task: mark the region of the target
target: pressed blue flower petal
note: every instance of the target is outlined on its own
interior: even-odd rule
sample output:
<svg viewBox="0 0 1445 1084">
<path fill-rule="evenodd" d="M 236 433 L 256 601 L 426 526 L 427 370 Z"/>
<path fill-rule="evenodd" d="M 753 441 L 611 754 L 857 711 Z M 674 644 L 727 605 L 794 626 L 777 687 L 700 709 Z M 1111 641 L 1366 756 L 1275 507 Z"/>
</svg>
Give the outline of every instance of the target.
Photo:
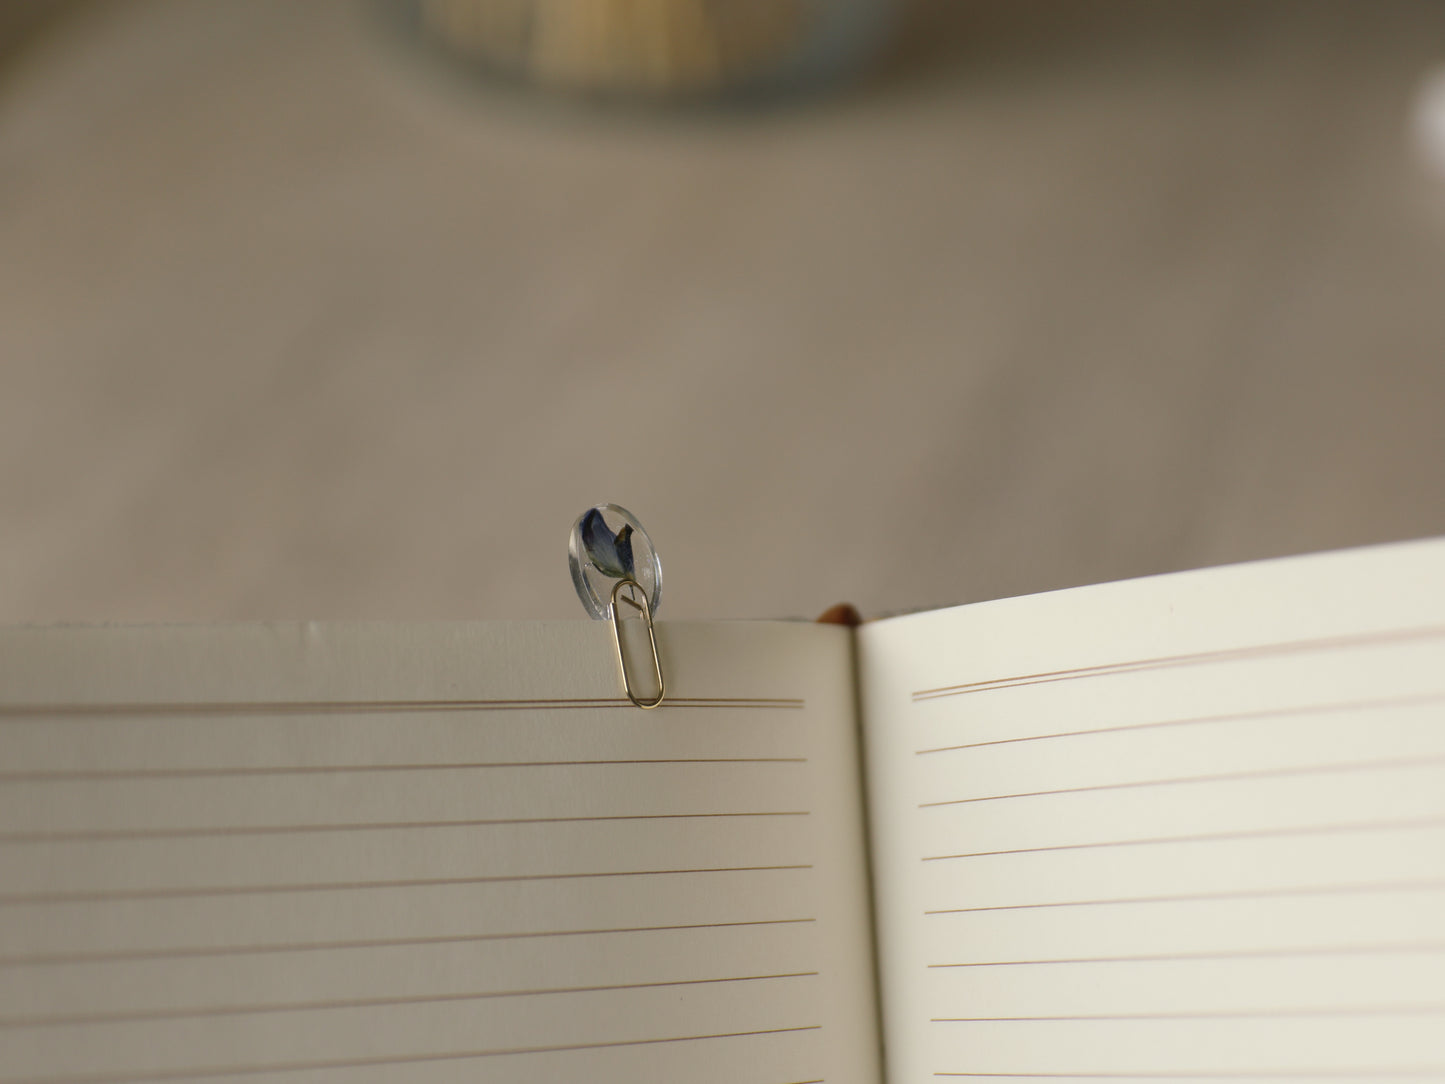
<svg viewBox="0 0 1445 1084">
<path fill-rule="evenodd" d="M 606 575 L 617 579 L 633 577 L 634 562 L 631 543 L 632 527 L 624 524 L 623 530 L 614 536 L 600 513 L 594 508 L 585 514 L 581 526 L 582 539 L 589 561 L 600 571 Z"/>
<path fill-rule="evenodd" d="M 612 615 L 612 592 L 620 580 L 633 581 L 646 593 L 655 614 L 658 605 L 661 587 L 661 568 L 656 551 L 645 529 L 629 511 L 615 504 L 605 503 L 583 511 L 573 523 L 568 542 L 569 568 L 577 593 L 588 613 L 597 620 L 609 620 Z"/>
</svg>

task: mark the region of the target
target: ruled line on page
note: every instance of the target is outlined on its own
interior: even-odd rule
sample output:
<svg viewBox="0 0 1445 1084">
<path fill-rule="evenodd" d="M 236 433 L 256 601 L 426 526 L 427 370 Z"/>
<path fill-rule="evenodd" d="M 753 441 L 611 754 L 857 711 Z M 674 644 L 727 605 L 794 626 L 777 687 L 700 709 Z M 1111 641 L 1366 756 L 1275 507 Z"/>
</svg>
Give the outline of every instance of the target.
<svg viewBox="0 0 1445 1084">
<path fill-rule="evenodd" d="M 930 1018 L 930 1023 L 1014 1023 L 1176 1021 L 1255 1020 L 1305 1018 L 1337 1018 L 1395 1016 L 1428 1016 L 1445 1015 L 1445 1004 L 1430 1005 L 1309 1007 L 1151 1013 L 1089 1014 L 1041 1016 L 938 1017 Z"/>
<path fill-rule="evenodd" d="M 1405 697 L 1302 705 L 1235 713 L 1228 713 L 1096 728 L 1086 730 L 1053 732 L 921 749 L 914 752 L 919 756 L 1011 744 L 1178 727 L 1206 725 L 1250 720 L 1342 712 L 1406 708 L 1445 702 L 1445 693 L 1432 693 Z"/>
<path fill-rule="evenodd" d="M 650 758 L 531 761 L 282 766 L 67 770 L 26 772 L 0 772 L 0 783 L 50 783 L 183 778 L 268 777 L 366 773 L 424 772 L 529 768 L 676 765 L 683 764 L 803 764 L 808 758 L 800 756 L 782 757 L 758 757 Z"/>
<path fill-rule="evenodd" d="M 0 703 L 0 721 L 24 721 L 28 718 L 52 720 L 58 718 L 100 718 L 122 716 L 251 716 L 274 715 L 359 715 L 416 712 L 467 712 L 551 709 L 632 709 L 632 702 L 623 697 L 591 698 L 456 700 L 298 701 L 57 704 L 33 703 Z M 667 708 L 717 708 L 802 710 L 806 705 L 802 698 L 708 698 L 668 696 Z"/>
<path fill-rule="evenodd" d="M 558 1045 L 374 1056 L 362 1058 L 249 1064 L 224 1066 L 201 1066 L 141 1072 L 126 1071 L 38 1077 L 0 1078 L 0 1084 L 135 1084 L 191 1078 L 209 1078 L 337 1069 L 347 1069 L 565 1052 L 756 1037 L 822 1030 L 820 1024 L 746 1031 Z"/>
<path fill-rule="evenodd" d="M 471 944 L 494 941 L 603 936 L 661 932 L 710 930 L 815 923 L 816 917 L 765 919 L 724 922 L 601 928 L 503 932 L 404 938 L 360 939 L 302 942 L 291 942 L 121 950 L 97 952 L 37 953 L 0 957 L 0 967 L 33 967 L 157 960 L 282 954 L 323 951 L 342 951 Z"/>
<path fill-rule="evenodd" d="M 1019 686 L 1115 675 L 1150 670 L 1247 660 L 1262 657 L 1376 646 L 1388 644 L 1445 638 L 1445 626 L 1427 626 L 1382 632 L 1293 641 L 1134 660 L 1026 674 L 915 691 L 910 695 L 914 702 Z"/>
<path fill-rule="evenodd" d="M 811 863 L 796 864 L 587 872 L 515 874 L 457 878 L 439 878 L 367 881 L 126 889 L 87 892 L 77 891 L 0 894 L 0 906 L 47 905 L 70 903 L 112 902 L 147 899 L 169 899 L 381 889 L 444 887 L 505 883 L 632 877 L 806 870 L 814 868 Z"/>
<path fill-rule="evenodd" d="M 1445 817 L 1408 820 L 1343 823 L 1243 830 L 1158 837 L 1148 837 L 1063 844 L 925 856 L 920 861 L 928 862 L 1000 856 L 1085 850 L 1105 848 L 1170 844 L 1184 844 L 1368 832 L 1407 831 L 1445 827 Z"/>
<path fill-rule="evenodd" d="M 66 831 L 0 833 L 0 845 L 13 844 L 128 841 L 135 840 L 197 838 L 432 829 L 450 829 L 557 824 L 706 819 L 796 817 L 809 816 L 809 811 L 787 810 L 656 814 L 629 814 L 559 817 L 499 818 L 465 820 L 373 822 L 167 828 L 105 829 Z"/>
<path fill-rule="evenodd" d="M 1080 900 L 1043 901 L 958 908 L 932 909 L 924 911 L 925 916 L 1068 907 L 1126 905 L 1146 905 L 1160 903 L 1202 902 L 1303 896 L 1425 891 L 1445 891 L 1445 880 L 1435 880 L 1349 883 L 1336 885 L 1295 887 L 1187 894 L 1084 899 Z"/>
<path fill-rule="evenodd" d="M 121 1023 L 165 1021 L 212 1017 L 370 1008 L 581 994 L 753 982 L 816 977 L 819 971 L 800 972 L 617 984 L 401 996 L 208 1006 L 18 1017 L 0 1017 L 0 1029 L 14 1029 Z"/>
<path fill-rule="evenodd" d="M 1445 754 L 1392 758 L 1370 761 L 1357 761 L 1263 769 L 1090 785 L 925 802 L 917 804 L 920 809 L 994 801 L 1150 787 L 1162 787 L 1322 774 L 1396 770 L 1406 768 L 1445 764 Z"/>
<path fill-rule="evenodd" d="M 931 969 L 980 968 L 1028 966 L 1085 965 L 1195 961 L 1235 959 L 1294 958 L 1339 955 L 1358 955 L 1445 952 L 1445 942 L 1406 943 L 1365 945 L 1331 945 L 1183 953 L 1129 955 L 935 963 L 924 965 Z"/>
</svg>

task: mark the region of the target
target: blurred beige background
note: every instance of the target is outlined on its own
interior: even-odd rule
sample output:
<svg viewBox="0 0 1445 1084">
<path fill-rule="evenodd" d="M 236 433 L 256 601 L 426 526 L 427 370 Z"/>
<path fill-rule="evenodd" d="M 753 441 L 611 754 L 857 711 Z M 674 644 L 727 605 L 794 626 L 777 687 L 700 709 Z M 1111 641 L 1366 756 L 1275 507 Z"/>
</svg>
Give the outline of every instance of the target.
<svg viewBox="0 0 1445 1084">
<path fill-rule="evenodd" d="M 1422 73 L 1445 57 L 1445 6 L 1423 2 L 938 3 L 875 79 L 834 99 L 746 118 L 622 117 L 467 91 L 402 53 L 362 9 L 342 0 L 117 0 L 17 6 L 0 27 L 0 621 L 280 617 L 581 617 L 565 568 L 566 529 L 587 504 L 616 500 L 646 522 L 666 565 L 663 617 L 809 615 L 844 597 L 872 614 L 1301 551 L 1445 533 L 1445 184 L 1425 175 L 1409 145 L 1408 111 Z"/>
</svg>

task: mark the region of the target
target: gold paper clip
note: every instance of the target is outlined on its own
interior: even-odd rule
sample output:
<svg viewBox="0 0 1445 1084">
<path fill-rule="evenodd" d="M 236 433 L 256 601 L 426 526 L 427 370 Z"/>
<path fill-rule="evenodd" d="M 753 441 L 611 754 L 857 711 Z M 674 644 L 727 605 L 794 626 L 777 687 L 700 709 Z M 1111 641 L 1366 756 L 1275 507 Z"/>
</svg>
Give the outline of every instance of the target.
<svg viewBox="0 0 1445 1084">
<path fill-rule="evenodd" d="M 611 592 L 611 616 L 617 657 L 623 680 L 624 690 L 629 700 L 640 709 L 648 710 L 661 706 L 665 693 L 665 683 L 660 662 L 651 607 L 645 591 L 632 579 L 619 580 Z M 642 700 L 634 689 L 623 643 L 622 619 L 618 602 L 625 602 L 640 612 L 647 633 L 648 645 L 657 692 L 650 700 Z"/>
</svg>

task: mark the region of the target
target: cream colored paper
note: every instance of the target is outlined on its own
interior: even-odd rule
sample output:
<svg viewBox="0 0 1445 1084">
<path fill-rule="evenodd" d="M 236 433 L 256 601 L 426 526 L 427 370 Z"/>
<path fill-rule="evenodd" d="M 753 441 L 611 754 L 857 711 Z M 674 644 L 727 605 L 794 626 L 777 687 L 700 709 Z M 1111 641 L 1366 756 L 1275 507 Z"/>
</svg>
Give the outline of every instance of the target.
<svg viewBox="0 0 1445 1084">
<path fill-rule="evenodd" d="M 890 1082 L 895 1084 L 956 1079 L 1226 1080 L 1445 1079 L 1445 544 L 1428 542 L 1191 573 L 985 604 L 886 621 L 859 630 Z"/>
<path fill-rule="evenodd" d="M 0 1081 L 12 1084 L 234 1079 L 277 1081 L 701 1082 L 771 1084 L 821 1080 L 877 1084 L 877 1050 L 847 630 L 766 623 L 661 627 L 671 702 L 651 713 L 622 702 L 608 628 L 581 622 L 555 625 L 312 625 L 10 630 L 0 633 Z"/>
</svg>

